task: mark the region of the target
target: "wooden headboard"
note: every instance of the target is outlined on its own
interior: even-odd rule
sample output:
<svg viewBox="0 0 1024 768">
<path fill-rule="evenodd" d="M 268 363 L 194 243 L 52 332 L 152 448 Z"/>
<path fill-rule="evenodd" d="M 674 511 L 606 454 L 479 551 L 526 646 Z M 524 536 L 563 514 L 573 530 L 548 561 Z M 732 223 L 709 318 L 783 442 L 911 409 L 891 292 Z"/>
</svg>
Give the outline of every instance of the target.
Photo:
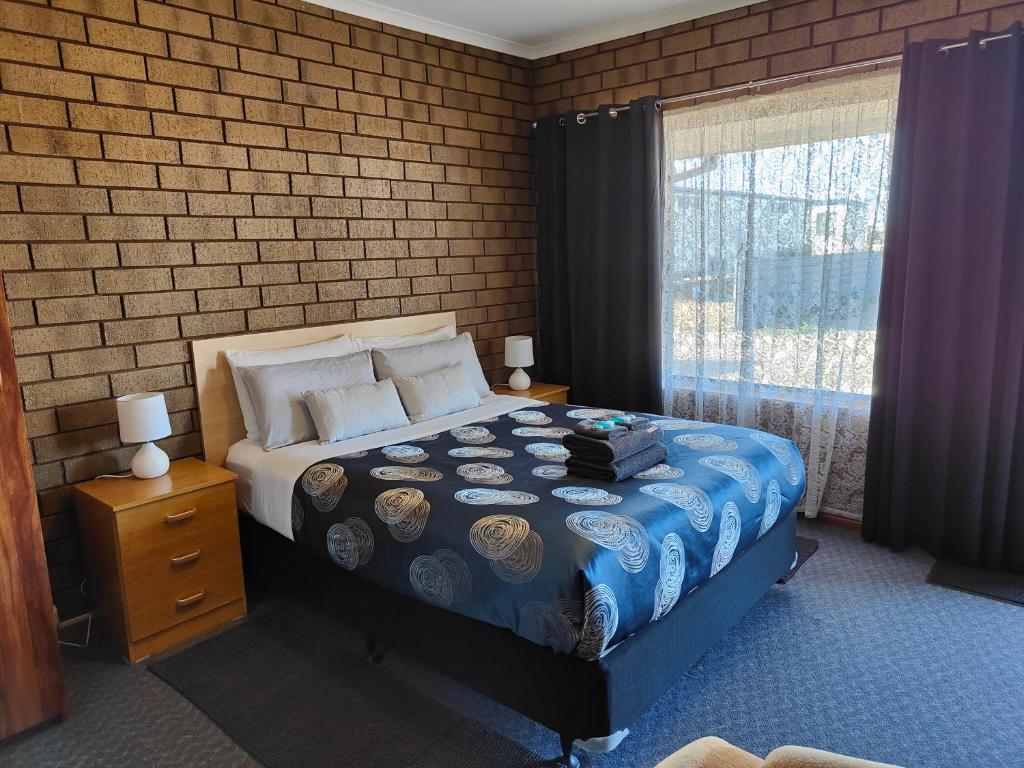
<svg viewBox="0 0 1024 768">
<path fill-rule="evenodd" d="M 245 437 L 246 432 L 229 366 L 222 352 L 226 350 L 269 350 L 314 343 L 346 334 L 359 337 L 409 335 L 433 330 L 457 322 L 454 311 L 412 316 L 307 327 L 267 332 L 228 336 L 192 341 L 192 351 L 205 461 L 222 466 L 230 446 Z"/>
</svg>

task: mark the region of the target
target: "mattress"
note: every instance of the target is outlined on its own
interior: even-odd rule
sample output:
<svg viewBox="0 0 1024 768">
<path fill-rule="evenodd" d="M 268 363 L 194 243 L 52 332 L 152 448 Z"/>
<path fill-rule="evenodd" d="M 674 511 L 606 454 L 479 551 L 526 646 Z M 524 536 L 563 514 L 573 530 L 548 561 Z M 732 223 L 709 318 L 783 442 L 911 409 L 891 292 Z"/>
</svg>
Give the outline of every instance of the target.
<svg viewBox="0 0 1024 768">
<path fill-rule="evenodd" d="M 682 597 L 710 579 L 767 532 L 798 503 L 806 485 L 799 451 L 787 440 L 751 429 L 650 416 L 664 431 L 666 462 L 619 484 L 585 480 L 566 474 L 561 437 L 581 418 L 603 417 L 608 411 L 492 395 L 476 409 L 429 422 L 325 446 L 309 443 L 260 454 L 244 441 L 231 449 L 227 465 L 240 474 L 240 496 L 255 519 L 294 541 L 309 552 L 378 585 L 509 630 L 533 642 L 589 660 L 598 659 L 625 638 L 667 615 Z"/>
</svg>

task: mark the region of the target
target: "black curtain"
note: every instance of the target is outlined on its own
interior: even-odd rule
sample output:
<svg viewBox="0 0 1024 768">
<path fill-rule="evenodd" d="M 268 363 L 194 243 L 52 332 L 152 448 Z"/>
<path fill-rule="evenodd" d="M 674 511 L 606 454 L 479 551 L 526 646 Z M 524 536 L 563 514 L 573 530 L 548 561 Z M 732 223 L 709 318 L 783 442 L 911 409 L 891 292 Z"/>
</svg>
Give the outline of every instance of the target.
<svg viewBox="0 0 1024 768">
<path fill-rule="evenodd" d="M 864 537 L 899 549 L 916 543 L 938 557 L 949 557 L 970 565 L 1024 572 L 1024 47 L 1019 23 L 1011 29 L 1011 39 L 980 45 L 981 32 L 972 34 L 967 48 L 940 53 L 938 41 L 909 46 L 903 60 L 879 318 L 865 490 Z"/>
<path fill-rule="evenodd" d="M 543 363 L 540 375 L 549 382 L 570 384 L 575 403 L 660 413 L 662 409 L 661 378 L 662 137 L 661 113 L 653 97 L 633 101 L 613 118 L 607 106 L 581 124 L 574 113 L 541 118 L 536 129 L 540 340 Z"/>
</svg>

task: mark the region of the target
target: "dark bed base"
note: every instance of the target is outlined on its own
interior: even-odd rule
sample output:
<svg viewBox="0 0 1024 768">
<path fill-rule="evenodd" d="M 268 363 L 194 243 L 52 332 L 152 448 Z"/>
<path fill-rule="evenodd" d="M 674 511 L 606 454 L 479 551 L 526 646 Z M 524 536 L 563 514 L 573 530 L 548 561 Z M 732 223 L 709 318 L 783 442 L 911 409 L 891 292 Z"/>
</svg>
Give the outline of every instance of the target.
<svg viewBox="0 0 1024 768">
<path fill-rule="evenodd" d="M 307 599 L 313 587 L 328 608 L 337 609 L 351 627 L 367 634 L 371 658 L 380 654 L 380 647 L 393 648 L 486 695 L 560 734 L 564 757 L 570 756 L 573 740 L 607 736 L 630 726 L 750 609 L 794 562 L 796 527 L 795 514 L 790 512 L 753 546 L 734 559 L 721 573 L 681 599 L 668 615 L 619 644 L 599 661 L 589 663 L 575 656 L 557 654 L 503 629 L 423 603 L 367 582 L 309 554 L 281 536 L 243 516 L 243 550 L 248 582 L 257 594 L 263 585 L 277 590 L 286 585 Z"/>
</svg>

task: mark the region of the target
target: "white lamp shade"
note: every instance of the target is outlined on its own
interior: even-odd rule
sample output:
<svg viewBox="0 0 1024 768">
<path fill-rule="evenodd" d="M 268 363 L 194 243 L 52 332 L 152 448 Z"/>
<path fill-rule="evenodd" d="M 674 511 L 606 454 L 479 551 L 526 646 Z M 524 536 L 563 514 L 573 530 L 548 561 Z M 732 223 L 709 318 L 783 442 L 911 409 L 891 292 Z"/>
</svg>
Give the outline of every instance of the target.
<svg viewBox="0 0 1024 768">
<path fill-rule="evenodd" d="M 120 440 L 125 443 L 145 443 L 171 435 L 171 430 L 164 395 L 160 393 L 147 393 L 130 394 L 117 398 L 116 402 L 119 424 Z"/>
<path fill-rule="evenodd" d="M 505 366 L 516 368 L 528 367 L 534 365 L 533 348 L 533 341 L 531 336 L 517 335 L 519 336 L 510 336 L 505 338 Z"/>
</svg>

